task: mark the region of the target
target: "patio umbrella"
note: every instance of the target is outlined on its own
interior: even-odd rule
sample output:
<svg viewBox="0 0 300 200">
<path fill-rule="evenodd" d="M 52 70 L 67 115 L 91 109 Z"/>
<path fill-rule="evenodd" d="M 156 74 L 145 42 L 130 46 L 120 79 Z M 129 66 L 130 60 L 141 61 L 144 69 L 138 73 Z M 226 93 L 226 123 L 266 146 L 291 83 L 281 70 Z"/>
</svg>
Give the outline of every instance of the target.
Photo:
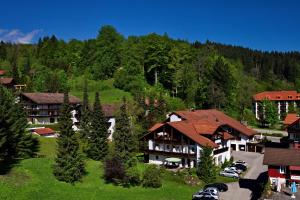
<svg viewBox="0 0 300 200">
<path fill-rule="evenodd" d="M 170 162 L 176 163 L 180 163 L 181 161 L 181 159 L 172 157 L 170 158 L 166 158 L 165 161 Z"/>
</svg>

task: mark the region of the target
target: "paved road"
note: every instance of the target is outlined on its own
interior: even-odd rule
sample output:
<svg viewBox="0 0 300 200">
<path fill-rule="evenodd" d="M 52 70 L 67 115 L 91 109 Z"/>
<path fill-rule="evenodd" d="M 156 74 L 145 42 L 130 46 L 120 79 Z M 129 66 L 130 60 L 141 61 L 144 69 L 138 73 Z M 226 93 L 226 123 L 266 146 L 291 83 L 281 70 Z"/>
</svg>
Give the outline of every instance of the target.
<svg viewBox="0 0 300 200">
<path fill-rule="evenodd" d="M 253 188 L 256 184 L 258 177 L 260 177 L 262 172 L 268 171 L 267 170 L 267 166 L 262 165 L 263 158 L 263 154 L 256 153 L 250 152 L 238 152 L 234 151 L 232 154 L 235 160 L 243 160 L 247 162 L 249 167 L 249 168 L 246 174 L 242 180 L 241 178 L 239 182 L 237 182 L 228 184 L 228 191 L 226 192 L 220 193 L 220 199 L 223 200 L 249 200 L 253 197 L 252 192 Z"/>
<path fill-rule="evenodd" d="M 286 131 L 282 131 L 278 130 L 267 129 L 253 128 L 253 129 L 259 133 L 265 133 L 270 134 L 279 133 L 283 135 L 284 136 L 288 136 L 288 133 Z"/>
</svg>

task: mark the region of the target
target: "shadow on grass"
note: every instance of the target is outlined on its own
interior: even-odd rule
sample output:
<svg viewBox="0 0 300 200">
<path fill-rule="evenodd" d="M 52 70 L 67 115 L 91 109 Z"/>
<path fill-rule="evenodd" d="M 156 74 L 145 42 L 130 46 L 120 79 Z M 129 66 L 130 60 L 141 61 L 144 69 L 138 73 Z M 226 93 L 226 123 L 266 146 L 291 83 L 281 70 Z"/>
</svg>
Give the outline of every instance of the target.
<svg viewBox="0 0 300 200">
<path fill-rule="evenodd" d="M 7 160 L 3 161 L 5 160 L 0 161 L 0 175 L 5 175 L 9 174 L 9 173 L 13 167 L 17 165 L 20 161 L 20 159 L 10 159 L 12 160 Z"/>
<path fill-rule="evenodd" d="M 252 191 L 251 200 L 256 200 L 260 198 L 261 198 L 264 188 L 265 184 L 267 184 L 268 180 L 268 176 L 267 172 L 264 172 L 260 174 L 257 179 L 241 179 L 239 180 L 239 184 L 240 188 L 244 188 L 248 189 Z"/>
</svg>

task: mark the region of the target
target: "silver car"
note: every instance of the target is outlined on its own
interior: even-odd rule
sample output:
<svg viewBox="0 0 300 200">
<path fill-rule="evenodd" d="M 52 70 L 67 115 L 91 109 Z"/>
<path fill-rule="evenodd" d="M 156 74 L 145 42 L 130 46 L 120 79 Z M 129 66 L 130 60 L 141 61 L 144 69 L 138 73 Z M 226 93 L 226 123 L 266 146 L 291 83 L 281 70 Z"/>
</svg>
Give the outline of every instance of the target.
<svg viewBox="0 0 300 200">
<path fill-rule="evenodd" d="M 234 171 L 230 170 L 223 170 L 225 171 L 221 171 L 220 174 L 222 176 L 234 178 L 239 178 L 239 174 Z"/>
<path fill-rule="evenodd" d="M 209 187 L 204 190 L 200 190 L 193 195 L 192 198 L 193 200 L 202 199 L 211 199 L 218 200 L 219 198 L 219 193 L 217 188 L 213 187 Z"/>
</svg>

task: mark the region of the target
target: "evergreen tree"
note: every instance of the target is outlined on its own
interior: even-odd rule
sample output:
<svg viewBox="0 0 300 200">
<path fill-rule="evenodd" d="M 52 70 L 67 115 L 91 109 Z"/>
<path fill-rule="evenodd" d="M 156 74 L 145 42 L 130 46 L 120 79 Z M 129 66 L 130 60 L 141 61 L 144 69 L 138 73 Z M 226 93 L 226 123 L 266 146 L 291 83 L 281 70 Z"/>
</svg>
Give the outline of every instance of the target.
<svg viewBox="0 0 300 200">
<path fill-rule="evenodd" d="M 103 160 L 107 154 L 108 152 L 108 127 L 106 119 L 102 110 L 101 104 L 100 103 L 99 94 L 100 93 L 96 92 L 94 106 L 91 119 L 91 127 L 89 132 L 88 141 L 88 148 L 87 153 L 89 158 L 96 160 Z"/>
<path fill-rule="evenodd" d="M 62 108 L 61 115 L 59 121 L 59 126 L 60 134 L 57 141 L 58 145 L 57 154 L 55 161 L 53 172 L 55 176 L 58 180 L 63 181 L 69 183 L 73 183 L 80 180 L 84 174 L 85 168 L 83 158 L 79 150 L 79 143 L 76 135 L 72 128 L 73 124 L 71 118 L 71 108 L 69 104 L 69 100 L 68 93 L 64 93 L 64 103 Z"/>
<path fill-rule="evenodd" d="M 279 121 L 278 116 L 278 112 L 277 108 L 273 102 L 269 100 L 266 99 L 262 101 L 262 106 L 264 111 L 262 120 L 261 120 L 264 124 L 272 127 L 272 126 L 276 125 Z"/>
<path fill-rule="evenodd" d="M 113 139 L 115 146 L 115 151 L 117 155 L 119 155 L 123 162 L 129 161 L 131 157 L 132 157 L 134 152 L 136 152 L 137 148 L 137 138 L 135 134 L 132 129 L 132 126 L 131 121 L 128 115 L 126 99 L 124 97 L 122 106 L 121 106 L 119 115 L 116 118 L 116 129 L 113 135 Z"/>
<path fill-rule="evenodd" d="M 204 182 L 206 183 L 210 183 L 214 181 L 216 178 L 216 168 L 213 161 L 212 153 L 213 149 L 208 147 L 203 147 L 203 148 L 200 154 L 200 162 L 197 169 L 197 174 L 200 179 Z"/>
<path fill-rule="evenodd" d="M 38 149 L 38 140 L 33 138 L 30 133 L 26 132 L 27 122 L 26 117 L 22 109 L 19 105 L 15 103 L 15 99 L 11 92 L 2 86 L 0 86 L 0 159 L 5 161 L 10 160 L 16 158 L 24 158 L 34 156 Z"/>
<path fill-rule="evenodd" d="M 17 46 L 15 46 L 13 50 L 13 51 L 12 55 L 10 59 L 11 69 L 12 76 L 15 82 L 18 82 L 19 80 L 19 72 L 17 64 L 19 51 L 19 47 Z"/>
<path fill-rule="evenodd" d="M 81 117 L 80 121 L 81 133 L 81 137 L 87 139 L 88 136 L 90 131 L 90 124 L 91 112 L 89 108 L 88 91 L 87 86 L 88 88 L 88 84 L 86 79 L 84 83 L 83 100 L 81 110 Z"/>
</svg>

